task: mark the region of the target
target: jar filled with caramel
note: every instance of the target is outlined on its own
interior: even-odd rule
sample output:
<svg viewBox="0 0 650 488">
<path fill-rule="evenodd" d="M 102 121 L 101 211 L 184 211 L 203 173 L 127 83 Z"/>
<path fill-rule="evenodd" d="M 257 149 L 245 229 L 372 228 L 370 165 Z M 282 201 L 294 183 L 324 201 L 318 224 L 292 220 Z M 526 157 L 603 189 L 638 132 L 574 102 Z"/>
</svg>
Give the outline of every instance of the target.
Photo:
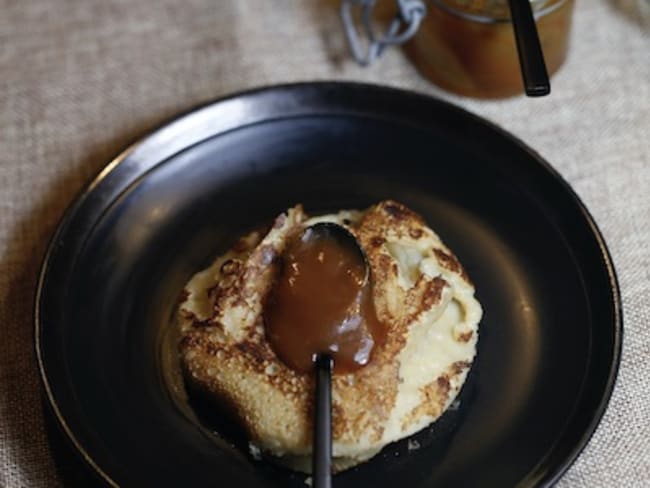
<svg viewBox="0 0 650 488">
<path fill-rule="evenodd" d="M 427 5 L 428 12 L 415 36 L 406 47 L 407 52 L 423 75 L 444 89 L 466 96 L 482 98 L 495 98 L 512 96 L 523 92 L 524 88 L 514 34 L 507 0 L 428 0 Z M 537 28 L 549 76 L 555 73 L 565 60 L 567 52 L 573 4 L 573 0 L 530 0 L 535 17 Z"/>
</svg>

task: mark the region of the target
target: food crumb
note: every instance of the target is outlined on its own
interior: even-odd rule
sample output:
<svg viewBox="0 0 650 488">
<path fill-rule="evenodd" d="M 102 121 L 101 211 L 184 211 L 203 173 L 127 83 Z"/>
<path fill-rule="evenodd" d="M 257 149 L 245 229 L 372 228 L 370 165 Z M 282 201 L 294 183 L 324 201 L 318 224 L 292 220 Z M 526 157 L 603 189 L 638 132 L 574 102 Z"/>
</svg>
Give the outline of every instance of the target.
<svg viewBox="0 0 650 488">
<path fill-rule="evenodd" d="M 273 363 L 271 363 L 267 365 L 265 369 L 265 373 L 270 376 L 276 375 L 279 369 L 277 365 Z"/>
<path fill-rule="evenodd" d="M 259 461 L 262 457 L 260 448 L 251 442 L 248 443 L 249 451 L 251 455 L 255 460 Z"/>
<path fill-rule="evenodd" d="M 309 476 L 305 478 L 304 483 L 304 484 L 308 486 L 312 486 L 312 478 L 313 477 Z"/>
<path fill-rule="evenodd" d="M 419 449 L 421 446 L 418 440 L 409 440 L 407 445 L 408 451 L 411 451 Z"/>
</svg>

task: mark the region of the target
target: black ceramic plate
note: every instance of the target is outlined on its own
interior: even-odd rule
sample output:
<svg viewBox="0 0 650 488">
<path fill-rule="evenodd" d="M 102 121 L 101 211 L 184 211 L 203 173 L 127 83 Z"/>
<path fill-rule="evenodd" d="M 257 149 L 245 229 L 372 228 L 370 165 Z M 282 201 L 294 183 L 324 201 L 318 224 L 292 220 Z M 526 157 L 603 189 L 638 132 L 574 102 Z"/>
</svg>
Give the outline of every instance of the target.
<svg viewBox="0 0 650 488">
<path fill-rule="evenodd" d="M 480 331 L 479 352 L 458 407 L 415 437 L 421 448 L 409 450 L 407 440 L 390 445 L 370 462 L 336 476 L 335 486 L 483 486 L 544 485 L 556 480 L 581 451 L 599 421 L 611 391 L 618 364 L 622 330 L 619 297 L 613 267 L 603 241 L 591 217 L 571 189 L 545 161 L 515 138 L 473 115 L 433 98 L 376 86 L 328 83 L 284 86 L 241 94 L 200 108 L 159 129 L 111 162 L 72 205 L 54 236 L 42 269 L 36 308 L 36 344 L 41 373 L 50 406 L 73 445 L 106 483 L 125 486 L 304 486 L 304 477 L 249 456 L 235 430 L 197 405 L 199 422 L 173 402 L 161 372 L 161 341 L 185 281 L 245 231 L 265 223 L 287 207 L 301 201 L 311 213 L 366 206 L 385 198 L 398 199 L 422 214 L 467 267 L 485 311 Z"/>
</svg>

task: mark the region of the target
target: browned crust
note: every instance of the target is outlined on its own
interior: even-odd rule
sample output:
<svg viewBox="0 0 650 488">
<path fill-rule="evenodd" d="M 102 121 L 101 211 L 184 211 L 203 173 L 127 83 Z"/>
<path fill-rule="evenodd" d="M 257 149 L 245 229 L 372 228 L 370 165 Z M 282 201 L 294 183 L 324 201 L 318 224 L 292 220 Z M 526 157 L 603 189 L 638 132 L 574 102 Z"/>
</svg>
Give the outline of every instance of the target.
<svg viewBox="0 0 650 488">
<path fill-rule="evenodd" d="M 451 365 L 448 370 L 433 381 L 419 389 L 424 400 L 408 413 L 404 418 L 402 422 L 402 428 L 405 429 L 417 419 L 427 416 L 435 418 L 442 414 L 449 398 L 452 380 L 463 373 L 471 364 L 466 361 L 457 361 Z"/>
<path fill-rule="evenodd" d="M 469 342 L 472 338 L 474 334 L 472 330 L 466 332 L 458 334 L 457 340 L 458 340 L 465 343 Z"/>
<path fill-rule="evenodd" d="M 465 370 L 470 368 L 471 364 L 469 361 L 457 361 L 452 364 L 451 369 L 453 375 L 457 375 L 464 371 Z"/>
<path fill-rule="evenodd" d="M 448 270 L 458 274 L 469 284 L 472 284 L 469 277 L 457 258 L 453 253 L 444 251 L 443 249 L 437 248 L 433 248 L 432 250 L 437 259 L 441 266 Z"/>
</svg>

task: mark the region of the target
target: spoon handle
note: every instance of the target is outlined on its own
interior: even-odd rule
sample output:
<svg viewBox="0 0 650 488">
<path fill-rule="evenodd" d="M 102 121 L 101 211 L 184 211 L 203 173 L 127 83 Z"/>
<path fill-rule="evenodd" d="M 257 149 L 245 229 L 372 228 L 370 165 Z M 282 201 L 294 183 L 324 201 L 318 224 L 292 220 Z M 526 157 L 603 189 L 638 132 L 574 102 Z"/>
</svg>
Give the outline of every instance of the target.
<svg viewBox="0 0 650 488">
<path fill-rule="evenodd" d="M 331 381 L 332 361 L 331 357 L 324 355 L 319 355 L 316 361 L 316 394 L 314 426 L 312 468 L 314 488 L 331 488 L 332 437 L 331 418 L 332 413 L 331 400 Z"/>
<path fill-rule="evenodd" d="M 531 5 L 529 0 L 509 0 L 509 4 L 516 42 L 526 94 L 530 96 L 543 96 L 550 93 L 550 83 Z"/>
</svg>

